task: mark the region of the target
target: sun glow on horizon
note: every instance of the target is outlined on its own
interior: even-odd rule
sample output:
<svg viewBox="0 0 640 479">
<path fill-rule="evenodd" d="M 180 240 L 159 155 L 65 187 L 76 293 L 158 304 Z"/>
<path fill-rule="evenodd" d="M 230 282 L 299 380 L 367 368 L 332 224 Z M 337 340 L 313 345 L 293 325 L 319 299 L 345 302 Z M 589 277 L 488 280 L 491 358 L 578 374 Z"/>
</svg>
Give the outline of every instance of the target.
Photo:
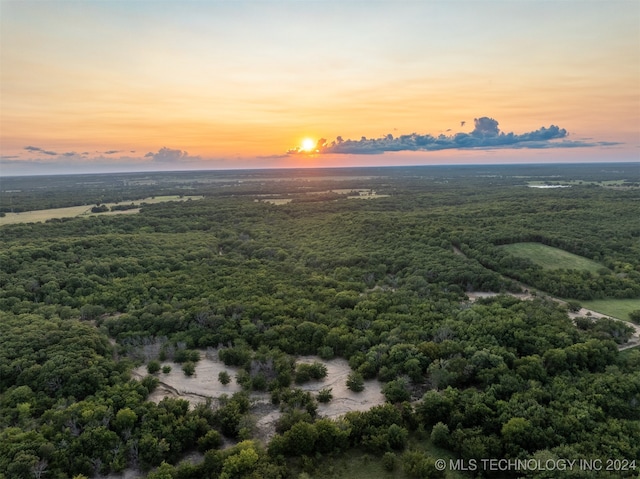
<svg viewBox="0 0 640 479">
<path fill-rule="evenodd" d="M 311 152 L 315 149 L 316 143 L 313 139 L 307 137 L 302 140 L 301 146 L 301 150 L 307 152 Z"/>
</svg>

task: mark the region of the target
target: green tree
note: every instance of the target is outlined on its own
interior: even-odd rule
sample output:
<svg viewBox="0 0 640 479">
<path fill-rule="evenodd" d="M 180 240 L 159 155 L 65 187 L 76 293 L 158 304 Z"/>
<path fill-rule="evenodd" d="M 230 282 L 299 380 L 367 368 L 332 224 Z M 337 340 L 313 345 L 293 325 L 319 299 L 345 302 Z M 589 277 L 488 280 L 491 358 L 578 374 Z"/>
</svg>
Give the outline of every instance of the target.
<svg viewBox="0 0 640 479">
<path fill-rule="evenodd" d="M 313 453 L 316 442 L 318 438 L 318 433 L 314 425 L 304 422 L 299 422 L 290 427 L 292 428 L 283 434 L 286 441 L 288 451 L 294 455 L 308 455 Z"/>
<path fill-rule="evenodd" d="M 163 461 L 160 465 L 156 470 L 152 471 L 147 475 L 147 479 L 174 479 L 175 475 L 175 467 Z"/>
<path fill-rule="evenodd" d="M 351 372 L 347 378 L 346 385 L 351 391 L 356 392 L 360 392 L 364 390 L 364 379 L 360 373 L 356 372 Z"/>
<path fill-rule="evenodd" d="M 317 397 L 318 402 L 323 403 L 327 403 L 331 401 L 333 397 L 331 388 L 323 388 L 318 392 Z"/>
<path fill-rule="evenodd" d="M 148 362 L 147 366 L 147 370 L 149 374 L 154 374 L 160 371 L 161 366 L 159 362 L 160 361 L 154 360 Z"/>
<path fill-rule="evenodd" d="M 407 429 L 396 424 L 393 424 L 388 428 L 387 433 L 388 441 L 391 448 L 397 450 L 403 450 L 406 446 L 408 438 L 408 433 Z"/>
<path fill-rule="evenodd" d="M 411 478 L 430 479 L 439 479 L 445 477 L 445 472 L 437 469 L 435 465 L 435 459 L 428 457 L 424 453 L 417 451 L 407 451 L 402 456 L 403 469 L 406 475 Z"/>
<path fill-rule="evenodd" d="M 382 459 L 383 466 L 386 470 L 390 472 L 394 470 L 395 469 L 396 461 L 396 455 L 392 452 L 387 452 L 383 454 Z"/>
<path fill-rule="evenodd" d="M 218 374 L 218 378 L 219 382 L 223 385 L 227 385 L 231 382 L 231 378 L 228 372 L 226 371 L 222 371 Z"/>
<path fill-rule="evenodd" d="M 137 414 L 133 410 L 128 407 L 125 407 L 117 412 L 112 424 L 115 430 L 121 433 L 125 431 L 131 431 L 135 425 L 138 418 Z"/>
<path fill-rule="evenodd" d="M 224 461 L 221 474 L 219 475 L 220 479 L 232 479 L 245 477 L 249 477 L 250 473 L 254 471 L 257 467 L 259 459 L 259 455 L 252 441 L 245 441 L 240 443 Z"/>
<path fill-rule="evenodd" d="M 439 447 L 446 448 L 450 448 L 450 434 L 449 427 L 441 422 L 437 422 L 433 427 L 430 437 L 433 444 Z"/>
<path fill-rule="evenodd" d="M 410 400 L 410 393 L 406 379 L 402 378 L 397 379 L 387 383 L 383 386 L 382 391 L 384 395 L 386 400 L 391 403 L 396 403 Z"/>
<path fill-rule="evenodd" d="M 530 437 L 532 433 L 532 426 L 530 421 L 521 417 L 512 417 L 501 427 L 501 433 L 504 441 L 512 452 L 518 452 L 520 448 L 526 448 L 530 441 Z"/>
<path fill-rule="evenodd" d="M 188 361 L 184 363 L 182 367 L 183 371 L 186 376 L 191 376 L 196 373 L 195 372 L 195 365 L 192 361 Z"/>
<path fill-rule="evenodd" d="M 198 440 L 198 449 L 203 453 L 211 449 L 217 449 L 222 445 L 223 441 L 221 435 L 215 429 L 211 429 L 203 436 Z"/>
</svg>

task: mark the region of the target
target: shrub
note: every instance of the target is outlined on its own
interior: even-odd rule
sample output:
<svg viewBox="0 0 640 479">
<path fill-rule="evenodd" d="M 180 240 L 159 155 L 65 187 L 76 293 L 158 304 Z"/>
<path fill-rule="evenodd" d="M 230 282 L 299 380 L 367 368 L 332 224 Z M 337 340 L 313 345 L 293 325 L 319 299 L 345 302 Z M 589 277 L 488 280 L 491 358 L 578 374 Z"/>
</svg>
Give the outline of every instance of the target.
<svg viewBox="0 0 640 479">
<path fill-rule="evenodd" d="M 396 461 L 396 456 L 394 453 L 390 452 L 386 452 L 382 457 L 382 462 L 383 466 L 386 470 L 391 472 L 395 469 Z"/>
<path fill-rule="evenodd" d="M 328 346 L 323 346 L 318 349 L 318 356 L 322 359 L 328 360 L 333 358 L 334 356 L 334 349 Z"/>
<path fill-rule="evenodd" d="M 351 372 L 347 379 L 346 384 L 349 389 L 354 392 L 360 392 L 364 390 L 364 380 L 361 374 L 356 372 Z"/>
<path fill-rule="evenodd" d="M 439 422 L 434 425 L 430 437 L 433 444 L 439 447 L 449 448 L 450 444 L 450 431 L 448 426 L 441 422 Z"/>
<path fill-rule="evenodd" d="M 188 361 L 184 363 L 182 367 L 183 371 L 186 376 L 192 376 L 195 372 L 195 365 L 192 361 Z"/>
<path fill-rule="evenodd" d="M 319 362 L 315 362 L 311 364 L 299 364 L 296 369 L 295 376 L 295 381 L 298 385 L 308 381 L 312 379 L 319 380 L 324 378 L 327 374 L 327 367 L 323 364 Z"/>
<path fill-rule="evenodd" d="M 178 363 L 195 362 L 199 361 L 200 357 L 200 353 L 197 350 L 181 349 L 175 352 L 174 357 L 174 361 Z"/>
<path fill-rule="evenodd" d="M 324 403 L 328 403 L 329 402 L 333 399 L 332 390 L 331 388 L 327 389 L 326 387 L 318 392 L 317 398 L 318 402 Z"/>
<path fill-rule="evenodd" d="M 387 434 L 389 444 L 391 448 L 398 450 L 403 450 L 406 446 L 408 438 L 408 431 L 404 428 L 396 424 L 392 424 L 389 428 Z"/>
<path fill-rule="evenodd" d="M 213 429 L 211 429 L 203 436 L 198 440 L 198 450 L 203 453 L 209 450 L 214 449 L 218 449 L 222 444 L 222 438 L 219 432 Z"/>
<path fill-rule="evenodd" d="M 147 365 L 147 370 L 149 374 L 154 374 L 160 371 L 160 363 L 156 360 L 151 360 Z"/>
<path fill-rule="evenodd" d="M 230 383 L 231 379 L 231 378 L 228 372 L 224 371 L 222 371 L 218 374 L 218 378 L 219 382 L 223 385 L 226 385 Z"/>
<path fill-rule="evenodd" d="M 402 378 L 388 382 L 382 389 L 382 391 L 387 401 L 391 403 L 396 403 L 410 400 L 410 392 L 407 386 L 407 381 Z"/>
</svg>

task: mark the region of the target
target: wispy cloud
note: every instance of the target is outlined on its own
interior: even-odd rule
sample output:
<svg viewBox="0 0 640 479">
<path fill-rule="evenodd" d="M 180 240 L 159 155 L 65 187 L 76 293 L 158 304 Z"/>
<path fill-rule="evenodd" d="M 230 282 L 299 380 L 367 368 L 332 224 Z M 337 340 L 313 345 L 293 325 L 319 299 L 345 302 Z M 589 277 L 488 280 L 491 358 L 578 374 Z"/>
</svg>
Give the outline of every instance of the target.
<svg viewBox="0 0 640 479">
<path fill-rule="evenodd" d="M 28 151 L 34 152 L 38 152 L 46 155 L 53 156 L 57 156 L 58 154 L 57 152 L 45 150 L 39 147 L 29 146 L 24 147 L 24 149 Z"/>
<path fill-rule="evenodd" d="M 160 163 L 164 165 L 177 164 L 183 165 L 190 162 L 201 161 L 201 156 L 191 156 L 187 151 L 163 147 L 156 152 L 149 152 L 144 155 L 130 155 L 136 153 L 136 150 L 113 149 L 102 151 L 96 151 L 93 153 L 86 151 L 79 153 L 76 151 L 58 152 L 32 145 L 22 148 L 28 152 L 31 161 L 40 161 L 48 164 L 52 164 L 57 161 L 64 162 L 84 162 L 96 164 L 114 164 L 122 162 L 132 162 L 147 165 Z"/>
<path fill-rule="evenodd" d="M 371 139 L 363 137 L 359 140 L 345 139 L 339 136 L 329 144 L 326 139 L 320 139 L 313 151 L 309 152 L 300 148 L 289 149 L 288 154 L 351 154 L 366 155 L 400 151 L 436 151 L 450 149 L 476 149 L 531 148 L 535 149 L 544 148 L 562 148 L 604 146 L 610 146 L 611 144 L 577 141 L 554 141 L 565 139 L 568 134 L 566 129 L 553 125 L 522 134 L 501 132 L 495 119 L 487 117 L 483 117 L 474 119 L 474 130 L 469 133 L 461 132 L 449 135 L 442 134 L 435 136 L 428 134 L 423 135 L 415 133 L 395 137 L 391 134 Z"/>
</svg>

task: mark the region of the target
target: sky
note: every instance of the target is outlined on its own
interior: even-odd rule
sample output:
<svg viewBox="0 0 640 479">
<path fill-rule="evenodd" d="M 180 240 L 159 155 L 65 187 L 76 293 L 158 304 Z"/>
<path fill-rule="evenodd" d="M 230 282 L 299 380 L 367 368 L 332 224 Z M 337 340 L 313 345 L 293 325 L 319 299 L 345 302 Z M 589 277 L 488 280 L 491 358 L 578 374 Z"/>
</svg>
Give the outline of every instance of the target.
<svg viewBox="0 0 640 479">
<path fill-rule="evenodd" d="M 440 164 L 640 161 L 640 2 L 633 0 L 399 1 L 296 1 L 0 0 L 0 175 L 162 170 Z"/>
</svg>

